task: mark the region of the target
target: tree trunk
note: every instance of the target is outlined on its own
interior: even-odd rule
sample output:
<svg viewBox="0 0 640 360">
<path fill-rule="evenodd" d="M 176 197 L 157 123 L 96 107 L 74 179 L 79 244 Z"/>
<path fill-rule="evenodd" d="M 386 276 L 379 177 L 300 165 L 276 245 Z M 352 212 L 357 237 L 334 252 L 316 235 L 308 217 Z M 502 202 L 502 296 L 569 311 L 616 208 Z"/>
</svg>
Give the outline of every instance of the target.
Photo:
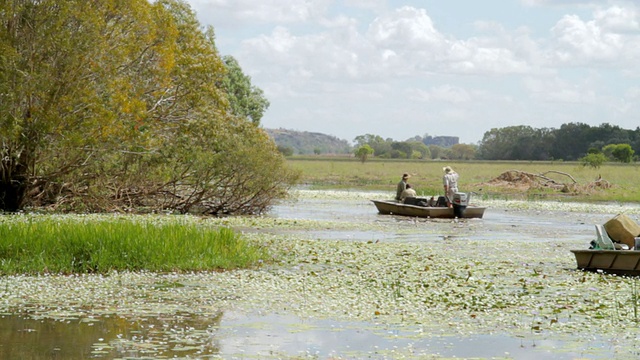
<svg viewBox="0 0 640 360">
<path fill-rule="evenodd" d="M 20 155 L 16 157 L 10 149 L 5 148 L 2 152 L 2 159 L 0 165 L 1 176 L 0 179 L 0 210 L 14 212 L 22 209 L 24 202 L 26 193 L 28 189 L 28 166 L 26 161 L 28 157 L 25 151 L 20 152 Z"/>
<path fill-rule="evenodd" d="M 24 176 L 15 176 L 17 177 L 0 182 L 0 209 L 5 211 L 14 212 L 20 210 L 22 207 L 27 187 L 26 184 L 26 180 Z"/>
<path fill-rule="evenodd" d="M 24 181 L 16 180 L 15 179 L 8 182 L 4 182 L 0 183 L 0 208 L 5 211 L 13 212 L 21 210 L 26 188 Z"/>
</svg>

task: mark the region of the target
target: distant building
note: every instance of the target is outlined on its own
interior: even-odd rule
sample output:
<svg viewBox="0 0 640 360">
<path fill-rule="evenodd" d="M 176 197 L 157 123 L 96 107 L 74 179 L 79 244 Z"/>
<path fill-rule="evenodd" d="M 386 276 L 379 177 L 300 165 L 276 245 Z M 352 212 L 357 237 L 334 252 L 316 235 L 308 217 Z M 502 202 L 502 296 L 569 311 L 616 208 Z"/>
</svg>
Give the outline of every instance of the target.
<svg viewBox="0 0 640 360">
<path fill-rule="evenodd" d="M 459 144 L 459 137 L 453 136 L 437 136 L 433 137 L 431 136 L 427 136 L 423 138 L 423 143 L 426 145 L 436 145 L 441 147 L 448 148 L 452 147 L 454 145 Z"/>
</svg>

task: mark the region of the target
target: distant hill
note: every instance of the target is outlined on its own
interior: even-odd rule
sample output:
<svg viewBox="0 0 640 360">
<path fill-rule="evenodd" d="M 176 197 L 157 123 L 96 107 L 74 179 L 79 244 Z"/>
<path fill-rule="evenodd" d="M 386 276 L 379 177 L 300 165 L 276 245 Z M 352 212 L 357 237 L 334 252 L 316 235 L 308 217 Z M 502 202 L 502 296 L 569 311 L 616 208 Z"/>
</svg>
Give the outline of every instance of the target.
<svg viewBox="0 0 640 360">
<path fill-rule="evenodd" d="M 265 129 L 278 146 L 287 147 L 292 148 L 295 154 L 348 154 L 352 152 L 352 147 L 348 141 L 329 135 L 320 133 L 282 129 Z"/>
</svg>

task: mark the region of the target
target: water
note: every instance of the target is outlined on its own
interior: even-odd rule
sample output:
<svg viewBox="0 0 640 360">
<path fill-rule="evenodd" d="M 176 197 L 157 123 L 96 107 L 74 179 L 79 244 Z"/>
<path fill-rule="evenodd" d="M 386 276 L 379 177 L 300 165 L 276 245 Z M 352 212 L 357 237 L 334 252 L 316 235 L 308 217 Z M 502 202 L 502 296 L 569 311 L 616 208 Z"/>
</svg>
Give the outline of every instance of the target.
<svg viewBox="0 0 640 360">
<path fill-rule="evenodd" d="M 593 237 L 594 231 L 593 224 L 600 224 L 616 214 L 584 213 L 556 212 L 529 210 L 524 211 L 505 209 L 488 208 L 485 212 L 483 219 L 467 219 L 459 220 L 463 225 L 452 228 L 452 219 L 423 219 L 379 214 L 372 202 L 365 200 L 357 200 L 311 199 L 276 206 L 270 214 L 272 217 L 284 219 L 299 219 L 324 220 L 362 224 L 406 224 L 406 227 L 417 227 L 425 231 L 411 234 L 363 230 L 345 230 L 303 231 L 313 239 L 332 239 L 373 241 L 377 240 L 396 241 L 420 241 L 445 238 L 458 238 L 489 241 L 500 241 L 506 239 L 521 239 L 525 233 L 529 241 L 545 241 L 571 238 L 586 242 Z"/>
<path fill-rule="evenodd" d="M 0 359 L 30 359 L 205 358 L 243 359 L 250 358 L 366 358 L 380 359 L 408 357 L 425 358 L 464 358 L 571 359 L 579 358 L 590 359 L 614 357 L 615 352 L 609 343 L 595 337 L 592 341 L 576 343 L 539 338 L 535 336 L 520 338 L 503 334 L 491 334 L 456 337 L 443 334 L 425 334 L 418 324 L 396 328 L 371 322 L 348 322 L 336 320 L 305 319 L 285 314 L 251 314 L 226 311 L 212 317 L 200 317 L 190 314 L 130 319 L 115 316 L 107 317 L 63 319 L 35 319 L 28 316 L 6 315 L 0 317 Z M 329 229 L 314 231 L 299 230 L 300 234 L 313 239 L 339 239 L 349 241 L 428 241 L 433 240 L 464 241 L 468 239 L 491 241 L 521 238 L 525 241 L 558 241 L 570 239 L 576 244 L 588 244 L 594 233 L 593 224 L 600 223 L 614 215 L 534 211 L 520 211 L 488 208 L 483 219 L 472 219 L 463 221 L 416 219 L 378 214 L 373 204 L 367 200 L 311 199 L 277 205 L 268 216 L 284 219 L 323 220 L 361 224 L 398 225 L 408 231 L 358 230 Z"/>
<path fill-rule="evenodd" d="M 273 314 L 261 316 L 231 313 L 210 319 L 147 318 L 132 320 L 115 317 L 108 317 L 88 322 L 73 320 L 34 319 L 16 316 L 0 316 L 1 337 L 0 359 L 63 359 L 68 360 L 130 358 L 216 358 L 233 359 L 256 358 L 359 358 L 363 356 L 374 359 L 391 359 L 399 357 L 493 358 L 541 359 L 609 358 L 613 350 L 604 342 L 593 342 L 576 351 L 565 341 L 535 340 L 495 335 L 475 335 L 466 337 L 440 336 L 433 337 L 420 334 L 418 325 L 414 330 L 400 329 L 372 323 L 301 319 L 293 316 Z M 192 344 L 171 335 L 186 332 L 199 335 L 199 342 Z"/>
</svg>

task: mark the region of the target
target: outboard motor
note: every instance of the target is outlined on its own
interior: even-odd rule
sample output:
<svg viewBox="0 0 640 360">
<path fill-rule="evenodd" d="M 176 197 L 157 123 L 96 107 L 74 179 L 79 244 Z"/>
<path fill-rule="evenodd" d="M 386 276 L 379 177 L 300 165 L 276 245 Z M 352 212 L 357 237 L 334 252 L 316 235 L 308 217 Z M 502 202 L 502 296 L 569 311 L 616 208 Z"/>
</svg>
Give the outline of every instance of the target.
<svg viewBox="0 0 640 360">
<path fill-rule="evenodd" d="M 462 218 L 465 211 L 468 205 L 469 199 L 469 197 L 467 193 L 457 192 L 455 194 L 454 192 L 452 204 L 454 212 L 455 217 Z"/>
</svg>

